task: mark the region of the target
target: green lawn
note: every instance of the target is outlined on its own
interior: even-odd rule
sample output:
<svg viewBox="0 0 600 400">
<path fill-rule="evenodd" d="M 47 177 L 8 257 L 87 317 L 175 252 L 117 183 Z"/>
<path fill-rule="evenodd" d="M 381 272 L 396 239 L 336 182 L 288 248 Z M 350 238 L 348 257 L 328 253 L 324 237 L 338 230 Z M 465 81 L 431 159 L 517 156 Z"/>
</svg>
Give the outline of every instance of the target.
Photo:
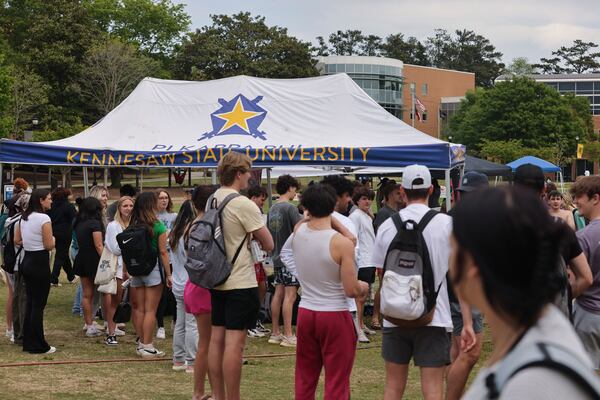
<svg viewBox="0 0 600 400">
<path fill-rule="evenodd" d="M 171 371 L 171 361 L 139 361 L 134 351 L 134 336 L 130 325 L 125 329 L 129 334 L 119 339 L 119 345 L 111 348 L 103 344 L 103 338 L 86 338 L 81 329 L 83 325 L 81 317 L 71 315 L 72 300 L 76 287 L 63 282 L 63 287 L 52 288 L 45 316 L 46 335 L 48 342 L 58 348 L 57 353 L 48 356 L 23 353 L 20 347 L 12 344 L 2 334 L 0 338 L 0 399 L 130 399 L 190 399 L 192 391 L 192 378 L 190 374 Z M 249 363 L 243 367 L 242 398 L 248 400 L 293 399 L 294 365 L 294 351 L 268 344 L 266 339 L 248 339 L 246 351 Z M 384 374 L 383 364 L 380 354 L 380 334 L 368 345 L 361 345 L 358 350 L 352 376 L 352 399 L 381 399 L 383 394 Z M 37 362 L 81 360 L 114 360 L 118 359 L 133 360 L 126 362 L 36 366 L 3 367 L 10 364 Z M 405 399 L 421 399 L 417 368 L 412 367 Z M 154 345 L 172 355 L 171 342 L 169 338 L 163 341 L 157 340 Z M 0 304 L 5 304 L 7 290 L 3 284 L 0 288 Z M 0 329 L 3 334 L 5 327 L 5 314 L 0 315 Z M 488 342 L 484 346 L 484 355 L 489 352 L 490 346 Z M 170 316 L 166 322 L 169 335 Z M 265 355 L 282 355 L 275 357 L 265 357 Z"/>
</svg>

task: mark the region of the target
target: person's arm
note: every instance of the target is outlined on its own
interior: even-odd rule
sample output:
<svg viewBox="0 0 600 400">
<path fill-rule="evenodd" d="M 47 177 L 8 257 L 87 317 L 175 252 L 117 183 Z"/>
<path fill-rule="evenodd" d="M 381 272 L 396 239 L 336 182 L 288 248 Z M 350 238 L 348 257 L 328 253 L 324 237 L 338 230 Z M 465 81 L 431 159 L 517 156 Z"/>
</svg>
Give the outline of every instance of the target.
<svg viewBox="0 0 600 400">
<path fill-rule="evenodd" d="M 461 299 L 457 293 L 456 295 L 460 305 L 463 322 L 463 328 L 461 332 L 461 341 L 460 348 L 464 353 L 471 351 L 474 347 L 477 341 L 473 326 L 471 307 L 468 303 Z"/>
<path fill-rule="evenodd" d="M 46 222 L 42 225 L 42 238 L 44 249 L 49 251 L 54 249 L 55 247 L 55 238 L 53 237 L 52 226 L 50 221 Z"/>
<path fill-rule="evenodd" d="M 331 222 L 332 228 L 348 239 L 356 246 L 357 241 L 357 237 L 346 227 L 334 217 L 332 215 L 331 220 Z"/>
<path fill-rule="evenodd" d="M 158 243 L 158 250 L 160 259 L 163 266 L 165 270 L 166 282 L 167 287 L 172 288 L 172 274 L 171 267 L 168 255 L 167 246 L 167 235 L 165 231 L 159 235 L 157 243 Z"/>
<path fill-rule="evenodd" d="M 100 255 L 101 257 L 103 250 L 103 245 L 104 247 L 102 233 L 101 231 L 95 231 L 92 233 L 93 243 L 94 241 L 94 246 L 99 256 Z"/>
<path fill-rule="evenodd" d="M 567 211 L 565 214 L 566 218 L 565 220 L 569 227 L 574 231 L 576 230 L 576 228 L 572 212 Z"/>
<path fill-rule="evenodd" d="M 340 235 L 335 235 L 330 245 L 332 258 L 340 265 L 340 274 L 344 291 L 346 296 L 352 298 L 363 298 L 368 292 L 368 283 L 357 280 L 354 255 L 354 246 L 352 242 L 346 238 Z"/>
<path fill-rule="evenodd" d="M 572 272 L 569 276 L 569 281 L 571 286 L 573 298 L 576 298 L 586 291 L 593 283 L 593 276 L 587 259 L 583 252 L 569 261 L 569 266 Z"/>
<path fill-rule="evenodd" d="M 116 225 L 110 222 L 107 228 L 105 240 L 105 244 L 108 250 L 112 253 L 118 256 L 121 256 L 121 250 L 116 239 L 117 233 Z"/>
<path fill-rule="evenodd" d="M 271 252 L 274 248 L 274 244 L 272 236 L 270 232 L 267 227 L 263 225 L 261 228 L 252 232 L 254 239 L 258 241 L 262 249 L 267 252 Z"/>
</svg>

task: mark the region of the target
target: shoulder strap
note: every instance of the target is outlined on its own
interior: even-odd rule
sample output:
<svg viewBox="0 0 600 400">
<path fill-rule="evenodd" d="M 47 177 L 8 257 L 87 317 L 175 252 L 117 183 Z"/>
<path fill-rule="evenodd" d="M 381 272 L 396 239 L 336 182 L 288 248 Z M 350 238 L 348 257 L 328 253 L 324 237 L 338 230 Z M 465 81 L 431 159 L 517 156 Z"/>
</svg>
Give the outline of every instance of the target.
<svg viewBox="0 0 600 400">
<path fill-rule="evenodd" d="M 600 399 L 600 381 L 592 369 L 588 367 L 578 358 L 561 346 L 552 343 L 542 342 L 538 342 L 525 346 L 520 346 L 509 353 L 495 372 L 488 375 L 485 382 L 488 390 L 488 399 L 499 399 L 503 388 L 513 376 L 525 369 L 533 367 L 543 367 L 553 370 L 562 374 L 575 383 L 585 391 L 594 399 Z"/>
<path fill-rule="evenodd" d="M 403 227 L 403 222 L 399 212 L 395 212 L 397 213 L 392 214 L 391 218 L 397 230 L 397 232 L 400 232 Z"/>
<path fill-rule="evenodd" d="M 422 218 L 419 223 L 417 227 L 417 229 L 422 233 L 428 224 L 439 212 L 436 211 L 432 209 L 430 209 Z"/>
<path fill-rule="evenodd" d="M 222 213 L 225 208 L 230 201 L 237 197 L 242 196 L 238 193 L 232 193 L 228 195 L 223 199 L 223 201 L 218 206 L 218 213 L 221 226 L 221 229 L 223 229 L 223 226 L 221 218 Z M 243 247 L 243 246 L 246 241 L 248 235 L 246 235 L 238 247 L 232 259 L 231 264 L 233 265 L 237 259 Z"/>
</svg>

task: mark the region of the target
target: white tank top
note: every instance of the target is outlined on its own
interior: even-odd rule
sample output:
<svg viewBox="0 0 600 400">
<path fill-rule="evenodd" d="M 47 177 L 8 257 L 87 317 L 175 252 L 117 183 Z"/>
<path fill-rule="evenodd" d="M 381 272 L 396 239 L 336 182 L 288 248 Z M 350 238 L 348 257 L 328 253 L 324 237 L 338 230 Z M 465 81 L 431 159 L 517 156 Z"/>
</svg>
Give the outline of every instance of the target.
<svg viewBox="0 0 600 400">
<path fill-rule="evenodd" d="M 302 287 L 302 297 L 299 307 L 315 311 L 348 311 L 348 305 L 341 279 L 340 266 L 332 258 L 330 252 L 330 241 L 337 232 L 332 229 L 324 230 L 312 230 L 306 224 L 302 224 L 295 234 L 292 241 L 292 249 L 300 283 Z"/>
</svg>

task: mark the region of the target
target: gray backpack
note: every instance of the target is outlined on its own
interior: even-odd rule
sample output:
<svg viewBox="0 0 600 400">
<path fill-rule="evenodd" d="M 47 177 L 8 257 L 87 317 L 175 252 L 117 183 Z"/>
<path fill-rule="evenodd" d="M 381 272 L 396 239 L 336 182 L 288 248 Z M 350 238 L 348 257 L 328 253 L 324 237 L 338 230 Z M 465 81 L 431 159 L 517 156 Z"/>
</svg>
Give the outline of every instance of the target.
<svg viewBox="0 0 600 400">
<path fill-rule="evenodd" d="M 187 246 L 188 254 L 185 266 L 191 282 L 206 289 L 212 289 L 224 283 L 230 275 L 234 264 L 247 238 L 243 239 L 231 261 L 227 257 L 222 226 L 222 213 L 228 203 L 241 194 L 231 193 L 216 207 L 216 200 L 211 196 L 208 202 L 210 206 L 202 218 L 191 226 Z"/>
</svg>

